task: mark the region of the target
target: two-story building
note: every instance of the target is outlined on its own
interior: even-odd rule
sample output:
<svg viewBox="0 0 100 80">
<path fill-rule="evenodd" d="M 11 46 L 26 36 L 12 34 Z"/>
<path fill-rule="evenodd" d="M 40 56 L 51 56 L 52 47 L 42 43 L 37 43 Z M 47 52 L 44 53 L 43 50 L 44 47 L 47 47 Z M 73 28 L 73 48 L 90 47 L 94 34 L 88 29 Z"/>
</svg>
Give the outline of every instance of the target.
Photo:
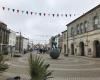
<svg viewBox="0 0 100 80">
<path fill-rule="evenodd" d="M 68 53 L 71 55 L 78 55 L 82 56 L 95 57 L 100 57 L 100 5 L 97 6 L 81 16 L 76 19 L 68 24 L 67 23 L 68 38 Z"/>
</svg>

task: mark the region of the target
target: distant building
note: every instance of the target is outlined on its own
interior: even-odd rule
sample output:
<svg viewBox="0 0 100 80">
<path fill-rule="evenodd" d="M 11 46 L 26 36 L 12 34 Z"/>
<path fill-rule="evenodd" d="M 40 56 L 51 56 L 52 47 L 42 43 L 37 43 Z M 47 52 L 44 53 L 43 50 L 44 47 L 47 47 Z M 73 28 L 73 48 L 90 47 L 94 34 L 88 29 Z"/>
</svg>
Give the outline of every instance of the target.
<svg viewBox="0 0 100 80">
<path fill-rule="evenodd" d="M 56 47 L 59 47 L 60 45 L 60 34 L 57 35 L 53 37 L 55 37 L 55 42 L 57 43 Z"/>
<path fill-rule="evenodd" d="M 52 39 L 50 37 L 49 41 L 49 45 L 48 43 L 49 47 L 50 49 L 52 45 L 51 41 L 52 43 Z"/>
<path fill-rule="evenodd" d="M 29 50 L 33 50 L 33 47 L 34 45 L 32 41 L 29 41 L 29 45 L 28 43 L 29 47 Z"/>
<path fill-rule="evenodd" d="M 67 24 L 68 38 L 68 51 L 70 55 L 78 55 L 82 56 L 95 57 L 100 57 L 100 5 L 97 6 L 81 16 L 73 21 L 71 23 Z"/>
<path fill-rule="evenodd" d="M 10 31 L 8 29 L 6 24 L 2 22 L 0 22 L 0 53 L 4 54 L 8 54 L 8 49 L 9 39 L 9 35 Z"/>
<path fill-rule="evenodd" d="M 29 39 L 22 36 L 23 35 L 18 35 L 16 38 L 16 51 L 20 53 L 23 53 L 25 49 L 26 52 L 28 50 L 29 40 Z"/>
<path fill-rule="evenodd" d="M 62 32 L 62 52 L 63 54 L 67 54 L 67 30 L 66 30 Z"/>
<path fill-rule="evenodd" d="M 23 50 L 28 51 L 29 39 L 24 37 L 23 38 Z"/>
<path fill-rule="evenodd" d="M 16 40 L 16 32 L 15 32 L 12 30 L 10 30 L 9 39 L 9 47 L 8 51 L 9 49 L 9 53 L 15 53 Z"/>
</svg>

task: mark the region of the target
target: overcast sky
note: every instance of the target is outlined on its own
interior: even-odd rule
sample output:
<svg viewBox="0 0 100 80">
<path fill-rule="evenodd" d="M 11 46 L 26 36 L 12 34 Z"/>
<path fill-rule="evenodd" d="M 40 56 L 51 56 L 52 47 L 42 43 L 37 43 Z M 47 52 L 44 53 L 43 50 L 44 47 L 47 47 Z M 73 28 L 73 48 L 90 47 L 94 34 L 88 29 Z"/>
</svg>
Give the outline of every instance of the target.
<svg viewBox="0 0 100 80">
<path fill-rule="evenodd" d="M 51 13 L 51 14 L 53 13 L 58 14 L 56 13 L 62 14 L 66 14 L 64 13 L 71 14 L 75 13 L 76 14 L 75 18 L 74 16 L 70 18 L 71 17 L 58 17 L 60 18 L 54 17 L 56 18 L 45 16 L 47 17 L 42 16 L 38 16 L 32 15 L 34 16 L 29 15 L 13 13 L 13 12 L 5 10 L 4 12 L 1 7 L 0 10 L 0 21 L 1 21 L 8 25 L 8 29 L 9 28 L 17 32 L 21 31 L 23 35 L 30 38 L 36 42 L 44 42 L 44 41 L 49 39 L 52 35 L 56 35 L 56 34 L 60 33 L 66 29 L 66 26 L 64 26 L 72 20 L 81 15 L 87 11 L 91 9 L 97 5 L 100 4 L 100 0 L 0 0 L 0 7 L 4 6 L 6 7 L 22 10 L 26 10 L 36 12 Z"/>
</svg>

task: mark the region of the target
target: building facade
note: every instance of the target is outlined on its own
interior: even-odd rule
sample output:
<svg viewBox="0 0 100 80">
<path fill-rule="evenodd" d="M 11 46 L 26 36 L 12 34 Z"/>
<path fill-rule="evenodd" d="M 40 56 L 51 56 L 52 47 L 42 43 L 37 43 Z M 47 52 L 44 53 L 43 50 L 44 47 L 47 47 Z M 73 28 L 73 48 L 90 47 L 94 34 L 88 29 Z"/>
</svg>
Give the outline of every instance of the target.
<svg viewBox="0 0 100 80">
<path fill-rule="evenodd" d="M 9 39 L 9 35 L 10 31 L 7 29 L 7 25 L 5 23 L 1 22 L 0 23 L 0 53 L 4 54 L 8 54 L 8 49 Z"/>
<path fill-rule="evenodd" d="M 63 40 L 62 35 L 59 36 L 58 45 L 59 43 L 58 48 L 59 48 L 61 53 L 62 53 L 62 48 Z"/>
<path fill-rule="evenodd" d="M 23 52 L 28 50 L 29 41 L 30 40 L 26 38 L 21 35 L 18 35 L 16 38 L 16 51 L 20 53 L 24 53 Z"/>
<path fill-rule="evenodd" d="M 62 32 L 62 54 L 67 54 L 67 30 L 66 30 Z"/>
<path fill-rule="evenodd" d="M 9 48 L 8 49 L 9 53 L 15 53 L 16 40 L 16 32 L 15 32 L 12 30 L 10 30 L 9 39 Z"/>
<path fill-rule="evenodd" d="M 67 24 L 68 36 L 68 53 L 72 55 L 86 56 L 91 57 L 100 57 L 100 5 L 97 6 L 91 10 L 81 16 L 73 21 L 71 23 Z"/>
</svg>

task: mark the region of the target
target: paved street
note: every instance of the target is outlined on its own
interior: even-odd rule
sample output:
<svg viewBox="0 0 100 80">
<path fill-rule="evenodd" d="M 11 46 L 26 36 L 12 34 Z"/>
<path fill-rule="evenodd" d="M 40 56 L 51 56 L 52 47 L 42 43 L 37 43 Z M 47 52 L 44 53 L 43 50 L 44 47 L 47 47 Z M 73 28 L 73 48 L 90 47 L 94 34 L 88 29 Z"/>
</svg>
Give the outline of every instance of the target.
<svg viewBox="0 0 100 80">
<path fill-rule="evenodd" d="M 46 63 L 50 63 L 51 66 L 50 66 L 49 70 L 52 70 L 53 72 L 52 76 L 55 78 L 51 79 L 52 80 L 100 80 L 100 59 L 98 58 L 94 58 L 80 57 L 68 56 L 70 57 L 65 57 L 61 55 L 59 58 L 60 59 L 54 60 L 49 57 L 49 55 L 45 54 L 39 56 L 42 56 L 44 58 Z M 7 71 L 0 75 L 0 80 L 1 80 L 5 79 L 4 80 L 8 77 L 15 76 L 17 75 L 23 77 L 21 78 L 25 78 L 25 80 L 28 80 L 29 79 L 28 68 L 28 59 L 27 61 L 29 54 L 27 54 L 22 57 L 18 58 L 13 58 L 8 62 L 7 62 L 10 66 L 10 67 Z"/>
</svg>

